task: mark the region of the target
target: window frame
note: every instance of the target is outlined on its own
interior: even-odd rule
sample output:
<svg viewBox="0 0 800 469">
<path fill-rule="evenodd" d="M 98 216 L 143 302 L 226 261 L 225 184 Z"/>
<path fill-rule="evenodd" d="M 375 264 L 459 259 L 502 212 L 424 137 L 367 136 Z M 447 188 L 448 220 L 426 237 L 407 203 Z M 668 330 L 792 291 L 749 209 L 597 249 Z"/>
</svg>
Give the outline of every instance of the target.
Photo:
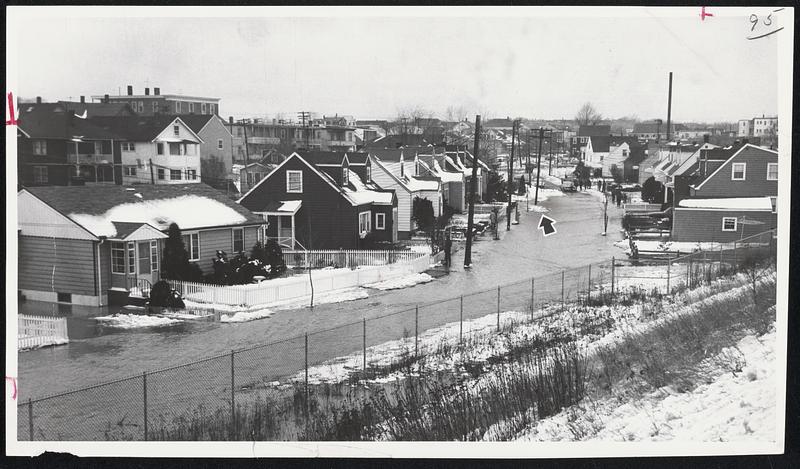
<svg viewBox="0 0 800 469">
<path fill-rule="evenodd" d="M 32 146 L 33 154 L 39 156 L 47 156 L 47 141 L 43 139 L 37 139 L 32 141 Z"/>
<path fill-rule="evenodd" d="M 285 177 L 286 175 L 286 193 L 303 193 L 303 170 L 286 170 Z M 292 189 L 291 184 L 291 175 L 299 175 L 299 189 Z"/>
<path fill-rule="evenodd" d="M 769 162 L 771 163 L 767 163 L 767 168 L 766 179 L 769 181 L 777 181 L 778 179 L 778 163 L 773 163 Z M 773 178 L 770 177 L 770 168 L 771 168 L 774 167 L 775 169 L 775 177 Z"/>
<path fill-rule="evenodd" d="M 137 256 L 136 249 L 136 243 L 133 241 L 128 241 L 126 244 L 126 257 L 128 264 L 127 269 L 127 273 L 132 275 L 136 275 L 137 268 L 136 261 Z"/>
<path fill-rule="evenodd" d="M 224 146 L 224 144 L 223 139 L 218 139 L 217 142 L 217 149 L 219 150 L 223 150 Z"/>
<path fill-rule="evenodd" d="M 135 166 L 124 166 L 123 168 L 124 172 L 124 176 L 129 177 L 136 177 L 137 175 L 137 167 Z"/>
<path fill-rule="evenodd" d="M 135 152 L 135 143 L 133 142 L 122 142 L 121 145 L 121 150 L 124 152 Z"/>
<path fill-rule="evenodd" d="M 33 166 L 33 179 L 34 183 L 43 184 L 49 184 L 49 172 L 47 166 Z"/>
<path fill-rule="evenodd" d="M 157 179 L 160 180 L 166 180 L 166 176 L 164 168 L 157 168 Z"/>
<path fill-rule="evenodd" d="M 722 231 L 727 232 L 736 232 L 738 228 L 738 218 L 736 217 L 722 217 Z M 728 220 L 733 220 L 733 228 L 731 229 L 727 229 L 726 226 L 726 221 L 730 221 Z"/>
<path fill-rule="evenodd" d="M 773 214 L 777 213 L 777 196 L 769 196 L 769 198 L 771 202 L 772 208 L 772 212 Z"/>
<path fill-rule="evenodd" d="M 377 230 L 385 230 L 386 228 L 386 214 L 384 213 L 376 213 L 375 228 Z"/>
<path fill-rule="evenodd" d="M 245 251 L 245 237 L 244 228 L 231 228 L 231 240 L 232 252 L 237 253 L 241 253 Z M 237 241 L 236 237 L 237 231 L 241 236 L 241 249 L 237 250 L 236 247 Z"/>
<path fill-rule="evenodd" d="M 164 146 L 163 142 L 157 142 L 156 145 L 156 151 L 157 155 L 163 155 L 164 153 Z"/>
<path fill-rule="evenodd" d="M 369 233 L 371 232 L 371 211 L 365 211 L 363 212 L 359 212 L 358 221 L 359 224 L 358 229 L 359 234 L 364 232 Z"/>
<path fill-rule="evenodd" d="M 201 114 L 203 115 L 207 114 L 206 113 L 207 108 L 206 103 L 200 103 L 201 110 Z"/>
<path fill-rule="evenodd" d="M 732 181 L 745 181 L 746 179 L 746 163 L 742 162 L 738 162 L 736 163 L 732 163 L 731 178 Z M 744 168 L 740 171 L 742 172 L 742 177 L 737 179 L 736 174 L 736 169 L 739 165 L 740 166 Z"/>
<path fill-rule="evenodd" d="M 126 272 L 125 264 L 126 254 L 126 248 L 124 242 L 111 242 L 111 270 L 112 274 L 125 274 Z M 115 265 L 115 256 L 117 256 L 117 261 L 121 260 L 121 265 Z M 120 269 L 115 269 L 116 266 Z"/>
<path fill-rule="evenodd" d="M 150 240 L 150 256 L 151 272 L 155 272 L 159 271 L 159 265 L 158 244 L 158 240 Z"/>
<path fill-rule="evenodd" d="M 189 261 L 200 261 L 200 248 L 199 231 L 192 231 L 188 232 L 182 233 L 182 237 L 188 237 L 189 242 L 188 246 L 184 238 L 184 244 L 186 248 L 189 259 Z M 194 257 L 196 251 L 197 257 Z"/>
<path fill-rule="evenodd" d="M 342 185 L 348 185 L 349 183 L 349 168 L 347 165 L 343 165 L 342 168 Z"/>
<path fill-rule="evenodd" d="M 173 136 L 180 136 L 180 126 L 176 124 L 174 125 L 173 126 Z"/>
<path fill-rule="evenodd" d="M 172 156 L 181 156 L 181 144 L 176 142 L 169 142 L 168 147 L 168 154 Z M 173 153 L 173 148 L 177 148 L 177 153 Z"/>
<path fill-rule="evenodd" d="M 158 113 L 158 101 L 153 100 L 155 101 L 152 102 L 152 112 L 155 113 L 153 114 Z"/>
<path fill-rule="evenodd" d="M 179 169 L 170 169 L 170 180 L 173 181 L 178 180 L 182 180 L 182 171 Z M 174 176 L 178 175 L 177 176 L 177 177 Z"/>
</svg>

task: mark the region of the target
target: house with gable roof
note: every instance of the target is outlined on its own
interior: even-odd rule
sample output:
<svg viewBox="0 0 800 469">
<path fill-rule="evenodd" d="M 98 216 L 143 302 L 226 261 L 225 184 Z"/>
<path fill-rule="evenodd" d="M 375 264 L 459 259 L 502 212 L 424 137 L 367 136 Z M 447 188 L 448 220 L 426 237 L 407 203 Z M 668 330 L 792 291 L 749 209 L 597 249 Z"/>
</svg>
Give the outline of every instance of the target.
<svg viewBox="0 0 800 469">
<path fill-rule="evenodd" d="M 169 225 L 174 222 L 180 227 L 190 261 L 196 263 L 205 274 L 212 273 L 212 260 L 219 249 L 229 253 L 248 252 L 262 234 L 263 219 L 231 200 L 223 193 L 204 184 L 182 184 L 178 185 L 152 185 L 48 186 L 23 188 L 18 193 L 18 236 L 19 248 L 17 277 L 19 292 L 28 299 L 94 306 L 102 306 L 133 293 L 147 291 L 151 285 L 161 278 L 162 253 Z"/>
<path fill-rule="evenodd" d="M 397 242 L 398 221 L 397 198 L 394 191 L 385 189 L 377 185 L 372 178 L 372 161 L 365 152 L 302 151 L 293 153 L 238 200 L 239 204 L 262 216 L 267 223 L 266 234 L 267 239 L 274 239 L 283 246 L 293 249 L 363 249 L 369 245 L 368 237 L 375 242 Z"/>
<path fill-rule="evenodd" d="M 679 200 L 674 209 L 672 236 L 673 241 L 697 241 L 732 242 L 777 227 L 778 165 L 778 152 L 749 144 L 734 149 L 709 149 L 699 154 L 695 168 L 694 182 L 688 185 L 689 195 Z"/>
</svg>

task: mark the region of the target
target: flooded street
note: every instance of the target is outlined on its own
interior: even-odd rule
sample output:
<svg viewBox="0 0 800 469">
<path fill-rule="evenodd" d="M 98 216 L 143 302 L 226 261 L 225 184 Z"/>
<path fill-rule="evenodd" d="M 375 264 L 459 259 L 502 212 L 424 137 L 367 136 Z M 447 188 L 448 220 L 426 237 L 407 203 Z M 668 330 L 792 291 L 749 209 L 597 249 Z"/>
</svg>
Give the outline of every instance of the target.
<svg viewBox="0 0 800 469">
<path fill-rule="evenodd" d="M 20 313 L 67 315 L 70 344 L 19 353 L 19 388 L 21 401 L 180 364 L 254 345 L 268 343 L 350 323 L 358 323 L 337 332 L 310 335 L 312 363 L 361 349 L 362 341 L 362 318 L 368 320 L 368 345 L 402 337 L 404 331 L 413 335 L 415 306 L 419 305 L 419 330 L 459 320 L 459 296 L 489 289 L 486 293 L 465 297 L 462 317 L 477 317 L 494 312 L 496 306 L 495 286 L 533 277 L 545 276 L 591 263 L 609 263 L 612 256 L 625 257 L 613 244 L 621 238 L 618 229 L 621 210 L 609 205 L 609 236 L 602 237 L 602 203 L 596 195 L 579 192 L 549 199 L 542 204 L 550 209 L 548 216 L 556 220 L 557 234 L 545 238 L 537 228 L 541 213 L 525 212 L 525 202 L 520 203 L 520 223 L 509 232 L 501 232 L 502 241 L 493 241 L 489 232 L 474 244 L 473 269 L 463 270 L 463 248 L 453 256 L 454 266 L 450 273 L 431 282 L 408 288 L 388 291 L 368 290 L 369 298 L 341 303 L 320 304 L 312 309 L 277 310 L 271 317 L 244 323 L 220 323 L 219 316 L 197 321 L 187 320 L 164 326 L 126 330 L 107 327 L 93 318 L 125 310 L 55 306 L 50 304 L 29 302 L 20 305 Z M 303 338 L 282 350 L 276 349 L 268 353 L 271 374 L 282 376 L 302 368 L 302 358 L 295 353 Z M 503 295 L 502 309 L 519 308 L 528 300 L 529 286 L 519 287 L 519 295 Z M 376 320 L 369 319 L 400 310 L 410 312 Z M 430 306 L 424 305 L 451 298 L 456 299 Z M 543 292 L 548 288 L 545 281 L 539 287 Z M 254 357 L 253 374 L 258 365 Z"/>
</svg>

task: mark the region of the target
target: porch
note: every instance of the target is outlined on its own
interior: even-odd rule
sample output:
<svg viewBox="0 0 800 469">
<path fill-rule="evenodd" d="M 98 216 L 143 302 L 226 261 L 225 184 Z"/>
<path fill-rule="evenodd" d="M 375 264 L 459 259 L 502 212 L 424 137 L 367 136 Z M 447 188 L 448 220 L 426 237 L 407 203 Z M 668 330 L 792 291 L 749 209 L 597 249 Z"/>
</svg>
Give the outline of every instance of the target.
<svg viewBox="0 0 800 469">
<path fill-rule="evenodd" d="M 292 200 L 290 201 L 274 201 L 267 204 L 264 211 L 256 212 L 262 216 L 266 222 L 265 236 L 265 240 L 274 240 L 283 248 L 292 250 L 300 248 L 304 249 L 296 239 L 296 216 L 302 205 L 302 201 L 298 200 Z"/>
<path fill-rule="evenodd" d="M 147 223 L 112 222 L 116 229 L 116 236 L 109 240 L 110 268 L 111 272 L 110 279 L 109 303 L 130 302 L 129 299 L 136 299 L 140 301 L 149 297 L 151 286 L 160 279 L 161 244 L 159 240 L 166 239 L 167 235 Z"/>
</svg>

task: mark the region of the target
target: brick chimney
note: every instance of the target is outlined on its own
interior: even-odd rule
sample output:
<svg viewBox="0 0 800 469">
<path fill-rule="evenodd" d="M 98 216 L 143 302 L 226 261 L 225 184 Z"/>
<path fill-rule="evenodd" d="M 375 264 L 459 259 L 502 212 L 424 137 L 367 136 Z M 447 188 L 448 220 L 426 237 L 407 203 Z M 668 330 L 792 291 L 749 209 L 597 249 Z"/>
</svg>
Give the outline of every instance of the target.
<svg viewBox="0 0 800 469">
<path fill-rule="evenodd" d="M 160 95 L 160 88 L 158 87 L 154 87 L 154 95 Z"/>
<path fill-rule="evenodd" d="M 234 120 L 233 116 L 229 116 L 229 124 L 232 125 L 234 124 Z"/>
<path fill-rule="evenodd" d="M 110 98 L 108 94 L 105 94 L 103 100 L 104 103 L 108 103 L 110 102 Z"/>
<path fill-rule="evenodd" d="M 144 90 L 144 92 L 145 96 L 149 96 L 150 92 L 150 88 L 148 87 L 147 86 Z"/>
<path fill-rule="evenodd" d="M 128 96 L 132 96 L 133 94 L 133 87 L 132 85 L 128 85 L 127 88 L 127 94 Z"/>
<path fill-rule="evenodd" d="M 36 98 L 36 102 L 37 104 L 41 104 L 42 103 L 42 99 L 41 96 L 37 96 Z"/>
</svg>

